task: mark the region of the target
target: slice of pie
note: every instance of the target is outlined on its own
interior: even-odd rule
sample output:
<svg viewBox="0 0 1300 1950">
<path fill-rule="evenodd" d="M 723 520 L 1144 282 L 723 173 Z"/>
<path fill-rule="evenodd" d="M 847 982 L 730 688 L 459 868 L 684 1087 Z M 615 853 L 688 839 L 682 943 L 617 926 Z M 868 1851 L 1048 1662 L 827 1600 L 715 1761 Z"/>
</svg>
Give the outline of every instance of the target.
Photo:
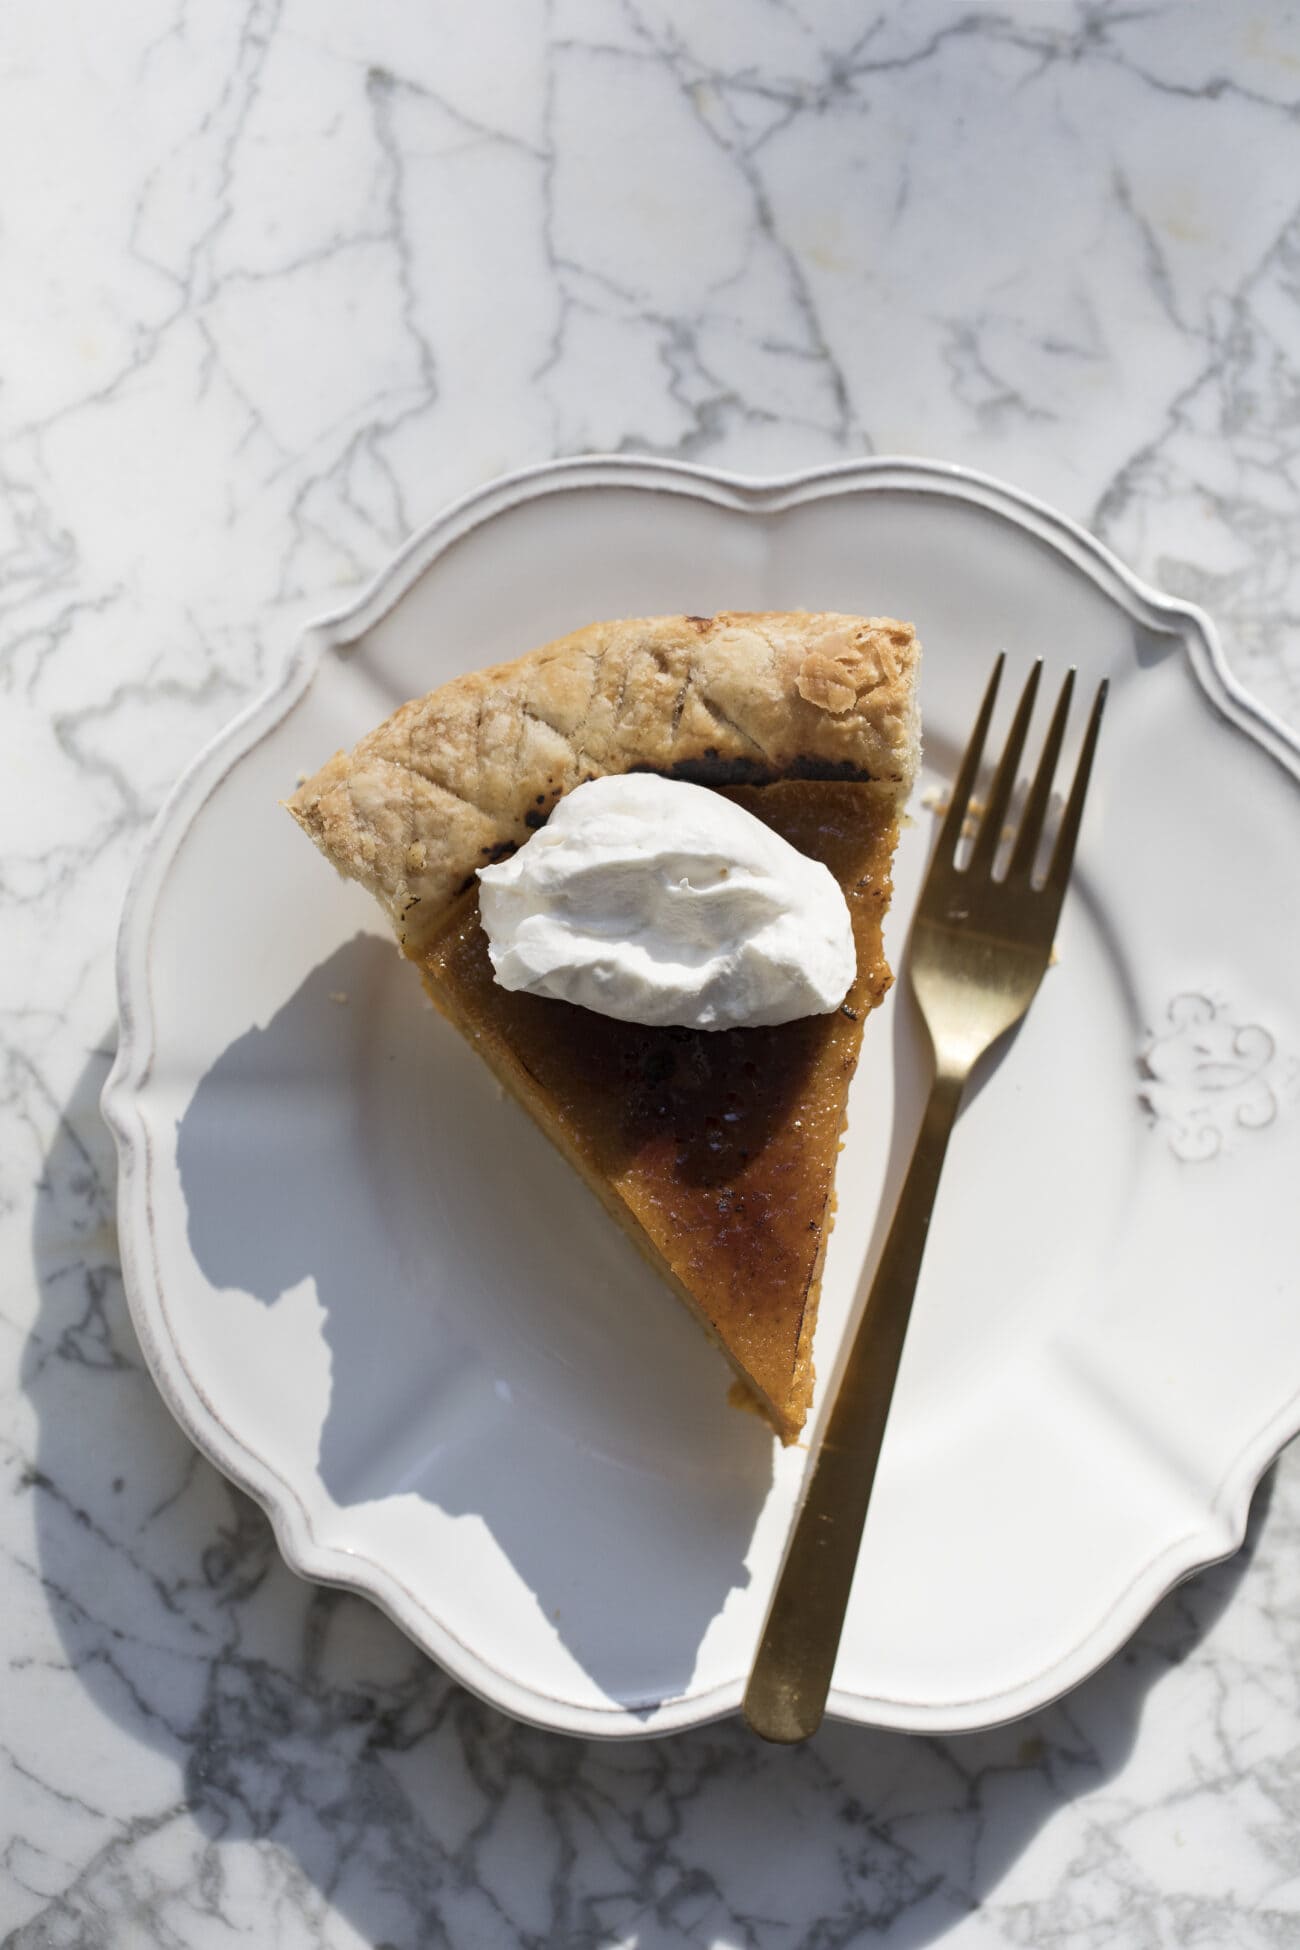
<svg viewBox="0 0 1300 1950">
<path fill-rule="evenodd" d="M 339 870 L 363 883 L 380 899 L 435 1004 L 519 1099 L 729 1358 L 745 1388 L 787 1442 L 802 1430 L 813 1388 L 811 1347 L 846 1104 L 866 1017 L 891 984 L 881 940 L 899 814 L 917 767 L 916 640 L 909 624 L 831 614 L 728 614 L 615 621 L 594 625 L 509 663 L 469 674 L 403 706 L 348 753 L 337 753 L 288 803 L 292 815 Z M 833 871 L 850 905 L 858 973 L 841 1010 L 771 1027 L 714 1031 L 638 1026 L 496 984 L 479 915 L 476 870 L 524 843 L 563 793 L 594 777 L 640 769 L 717 787 Z"/>
</svg>

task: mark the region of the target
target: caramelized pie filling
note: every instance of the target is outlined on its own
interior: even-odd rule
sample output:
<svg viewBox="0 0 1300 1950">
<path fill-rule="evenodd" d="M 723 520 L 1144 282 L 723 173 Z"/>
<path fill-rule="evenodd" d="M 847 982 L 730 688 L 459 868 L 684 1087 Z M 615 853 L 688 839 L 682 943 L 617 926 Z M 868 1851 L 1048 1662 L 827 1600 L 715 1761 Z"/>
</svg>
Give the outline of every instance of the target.
<svg viewBox="0 0 1300 1950">
<path fill-rule="evenodd" d="M 619 1200 L 783 1423 L 798 1428 L 810 1383 L 808 1348 L 849 1084 L 857 1061 L 865 1017 L 891 985 L 881 939 L 897 825 L 893 794 L 869 784 L 792 780 L 724 790 L 805 854 L 825 862 L 840 882 L 852 915 L 858 957 L 857 976 L 841 1011 L 774 1027 L 709 1032 L 624 1024 L 571 1005 L 504 990 L 495 983 L 473 889 L 452 910 L 419 961 L 429 990 L 610 1201 Z"/>
</svg>

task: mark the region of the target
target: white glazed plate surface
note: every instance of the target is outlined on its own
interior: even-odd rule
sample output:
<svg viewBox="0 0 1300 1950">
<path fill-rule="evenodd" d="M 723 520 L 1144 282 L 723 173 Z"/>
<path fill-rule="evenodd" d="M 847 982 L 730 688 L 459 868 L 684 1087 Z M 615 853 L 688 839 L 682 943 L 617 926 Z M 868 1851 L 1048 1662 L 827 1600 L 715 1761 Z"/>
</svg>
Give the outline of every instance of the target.
<svg viewBox="0 0 1300 1950">
<path fill-rule="evenodd" d="M 1300 1345 L 1289 1213 L 1296 1183 L 1298 747 L 1233 686 L 1202 615 L 1148 591 L 1076 528 L 1007 489 L 954 469 L 882 460 L 760 485 L 657 462 L 587 460 L 535 470 L 475 494 L 420 536 L 354 609 L 311 632 L 283 682 L 204 753 L 164 808 L 127 902 L 120 945 L 121 1045 L 104 1103 L 121 1151 L 121 1237 L 133 1315 L 159 1387 L 199 1447 L 264 1505 L 296 1570 L 367 1593 L 463 1682 L 511 1713 L 566 1732 L 625 1737 L 683 1727 L 736 1710 L 806 1460 L 728 1404 L 726 1366 L 546 1142 L 428 1005 L 367 896 L 333 876 L 278 807 L 297 779 L 413 694 L 603 616 L 812 607 L 910 617 L 924 640 L 925 781 L 900 850 L 888 946 L 897 966 L 934 824 L 923 795 L 951 776 L 995 651 L 1008 650 L 1012 694 L 1034 656 L 1113 687 L 1058 954 L 1029 1018 L 968 1099 L 949 1156 L 829 1706 L 839 1718 L 910 1729 L 975 1728 L 1045 1704 L 1112 1653 L 1173 1581 L 1239 1543 L 1255 1479 L 1300 1422 Z M 817 1343 L 821 1403 L 911 1143 L 927 1072 L 911 1004 L 898 989 L 869 1025 L 853 1095 Z"/>
</svg>

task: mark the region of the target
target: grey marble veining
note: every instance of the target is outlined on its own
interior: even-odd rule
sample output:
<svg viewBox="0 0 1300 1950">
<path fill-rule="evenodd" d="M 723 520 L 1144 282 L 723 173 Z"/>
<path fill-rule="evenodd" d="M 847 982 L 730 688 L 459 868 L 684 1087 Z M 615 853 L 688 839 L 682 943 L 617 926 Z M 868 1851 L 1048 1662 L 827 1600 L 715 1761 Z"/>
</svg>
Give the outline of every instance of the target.
<svg viewBox="0 0 1300 1950">
<path fill-rule="evenodd" d="M 1300 715 L 1300 20 L 1292 5 L 926 4 L 566 0 L 348 7 L 339 0 L 130 0 L 109 10 L 82 3 L 0 17 L 0 992 L 4 1119 L 0 1129 L 0 1944 L 18 1946 L 382 1945 L 907 1946 L 1300 1944 L 1300 1463 L 1288 1454 L 1258 1495 L 1247 1550 L 1169 1597 L 1124 1654 L 1054 1709 L 992 1734 L 928 1741 L 831 1727 L 798 1754 L 766 1751 L 734 1724 L 625 1748 L 567 1742 L 512 1725 L 452 1687 L 361 1601 L 305 1588 L 282 1567 L 266 1521 L 190 1452 L 150 1384 L 127 1318 L 114 1242 L 113 1155 L 95 1106 L 115 1035 L 110 942 L 140 835 L 182 764 L 282 662 L 302 621 L 377 568 L 416 521 L 500 469 L 583 448 L 649 450 L 764 471 L 868 451 L 931 454 L 1003 473 L 1088 523 L 1144 575 L 1211 608 L 1239 676 L 1293 724 Z"/>
</svg>

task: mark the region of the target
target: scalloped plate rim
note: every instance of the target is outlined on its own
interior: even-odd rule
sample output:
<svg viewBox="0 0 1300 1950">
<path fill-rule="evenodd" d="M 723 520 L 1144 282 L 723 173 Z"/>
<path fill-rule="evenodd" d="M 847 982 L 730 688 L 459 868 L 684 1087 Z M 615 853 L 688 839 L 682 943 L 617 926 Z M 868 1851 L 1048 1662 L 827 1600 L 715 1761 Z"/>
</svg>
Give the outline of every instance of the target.
<svg viewBox="0 0 1300 1950">
<path fill-rule="evenodd" d="M 592 455 L 539 463 L 498 477 L 462 496 L 422 526 L 351 600 L 305 627 L 281 675 L 210 740 L 187 767 L 155 816 L 128 884 L 117 940 L 118 1048 L 100 1101 L 119 1159 L 118 1219 L 125 1292 L 147 1365 L 170 1411 L 199 1450 L 268 1514 L 283 1559 L 298 1576 L 365 1595 L 466 1688 L 525 1722 L 581 1737 L 646 1738 L 700 1725 L 739 1710 L 744 1677 L 681 1698 L 592 1707 L 541 1692 L 490 1665 L 418 1600 L 389 1567 L 315 1539 L 306 1505 L 293 1485 L 234 1434 L 195 1381 L 168 1327 L 152 1229 L 150 1134 L 136 1097 L 151 1073 L 154 1051 L 149 968 L 153 916 L 170 868 L 192 823 L 229 771 L 278 725 L 313 679 L 327 651 L 353 641 L 391 610 L 454 541 L 523 501 L 576 488 L 631 488 L 673 492 L 750 513 L 773 512 L 838 493 L 891 489 L 950 497 L 986 509 L 1067 557 L 1136 621 L 1180 639 L 1202 689 L 1227 719 L 1300 781 L 1300 742 L 1280 718 L 1252 697 L 1229 670 L 1213 622 L 1197 605 L 1155 590 L 1077 523 L 1021 489 L 961 465 L 895 456 L 875 456 L 760 478 L 689 463 L 640 456 Z M 1085 1679 L 1115 1653 L 1164 1595 L 1186 1577 L 1240 1548 L 1254 1489 L 1279 1450 L 1300 1430 L 1300 1389 L 1242 1445 L 1207 1506 L 1204 1524 L 1163 1546 L 1058 1660 L 1023 1681 L 980 1697 L 936 1702 L 877 1697 L 833 1687 L 827 1711 L 842 1721 L 907 1731 L 958 1732 L 993 1726 L 1045 1706 Z M 637 1716 L 637 1707 L 655 1710 L 653 1727 Z"/>
</svg>

